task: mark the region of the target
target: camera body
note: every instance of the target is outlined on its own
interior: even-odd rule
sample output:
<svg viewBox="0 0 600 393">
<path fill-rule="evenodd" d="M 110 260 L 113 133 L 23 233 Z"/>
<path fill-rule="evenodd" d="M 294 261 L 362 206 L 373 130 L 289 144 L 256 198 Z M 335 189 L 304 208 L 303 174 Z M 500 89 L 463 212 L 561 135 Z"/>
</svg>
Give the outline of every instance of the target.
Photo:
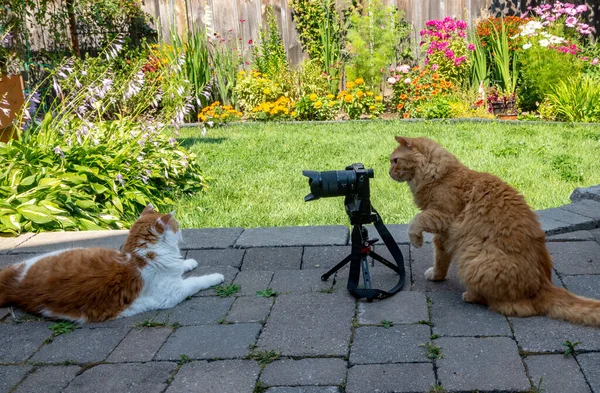
<svg viewBox="0 0 600 393">
<path fill-rule="evenodd" d="M 372 211 L 370 200 L 370 192 L 369 179 L 374 177 L 374 172 L 372 168 L 366 169 L 362 163 L 355 163 L 340 171 L 327 171 L 321 172 L 304 170 L 303 175 L 308 177 L 311 193 L 304 197 L 306 202 L 318 199 L 324 197 L 330 197 L 345 196 L 345 208 L 352 225 L 367 224 L 375 222 L 376 216 Z"/>
</svg>

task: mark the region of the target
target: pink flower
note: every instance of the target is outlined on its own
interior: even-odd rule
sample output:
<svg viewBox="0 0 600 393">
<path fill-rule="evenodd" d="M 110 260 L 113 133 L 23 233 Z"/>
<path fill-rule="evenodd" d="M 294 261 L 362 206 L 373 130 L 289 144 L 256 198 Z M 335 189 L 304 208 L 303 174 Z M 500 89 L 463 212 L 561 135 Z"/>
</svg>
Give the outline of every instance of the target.
<svg viewBox="0 0 600 393">
<path fill-rule="evenodd" d="M 411 82 L 411 78 L 406 78 L 404 81 L 405 84 L 410 84 Z"/>
<path fill-rule="evenodd" d="M 587 11 L 587 5 L 583 4 L 582 5 L 578 5 L 576 8 L 576 9 L 579 13 L 583 13 L 583 12 Z"/>
<path fill-rule="evenodd" d="M 398 81 L 393 77 L 389 77 L 387 80 L 387 82 L 391 84 L 394 84 Z"/>
<path fill-rule="evenodd" d="M 450 59 L 453 59 L 454 57 L 454 52 L 450 49 L 449 49 L 445 51 L 445 56 Z"/>
<path fill-rule="evenodd" d="M 253 44 L 253 40 L 251 38 L 248 42 L 249 45 L 252 45 Z"/>
<path fill-rule="evenodd" d="M 575 27 L 575 26 L 577 22 L 577 18 L 571 16 L 566 19 L 565 24 L 568 27 Z"/>
<path fill-rule="evenodd" d="M 468 50 L 474 51 L 475 49 L 475 45 L 473 44 L 469 44 L 468 46 Z"/>
<path fill-rule="evenodd" d="M 432 68 L 433 71 L 436 71 L 439 67 L 439 65 L 437 64 L 433 64 L 431 68 Z"/>
<path fill-rule="evenodd" d="M 600 59 L 596 58 L 594 58 L 591 62 L 592 65 L 597 65 L 600 61 Z"/>
</svg>

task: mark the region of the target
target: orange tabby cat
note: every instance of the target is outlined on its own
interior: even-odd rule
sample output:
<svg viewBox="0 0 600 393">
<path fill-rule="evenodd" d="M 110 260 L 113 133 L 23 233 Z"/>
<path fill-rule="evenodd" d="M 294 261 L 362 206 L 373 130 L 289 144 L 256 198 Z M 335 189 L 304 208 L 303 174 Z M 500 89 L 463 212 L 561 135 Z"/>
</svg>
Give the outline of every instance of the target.
<svg viewBox="0 0 600 393">
<path fill-rule="evenodd" d="M 15 305 L 27 311 L 54 318 L 66 319 L 78 322 L 99 322 L 133 315 L 146 311 L 172 307 L 200 290 L 222 283 L 225 278 L 220 273 L 183 279 L 182 274 L 197 267 L 198 263 L 192 259 L 184 259 L 181 255 L 178 244 L 182 237 L 178 223 L 171 214 L 158 214 L 149 204 L 132 227 L 121 252 L 113 249 L 91 248 L 81 248 L 57 251 L 29 259 L 0 270 L 0 306 Z"/>
<path fill-rule="evenodd" d="M 423 245 L 423 231 L 434 234 L 434 265 L 425 272 L 426 278 L 433 281 L 444 280 L 452 260 L 456 263 L 461 281 L 467 288 L 462 297 L 467 302 L 483 304 L 500 313 L 510 316 L 524 316 L 543 315 L 576 323 L 600 327 L 600 301 L 577 296 L 564 289 L 554 286 L 551 281 L 552 262 L 545 243 L 545 235 L 535 215 L 528 206 L 521 194 L 494 175 L 473 171 L 461 164 L 456 157 L 430 139 L 395 137 L 399 145 L 390 156 L 390 177 L 399 182 L 407 182 L 421 212 L 414 217 L 408 228 L 411 243 L 417 248 Z"/>
</svg>

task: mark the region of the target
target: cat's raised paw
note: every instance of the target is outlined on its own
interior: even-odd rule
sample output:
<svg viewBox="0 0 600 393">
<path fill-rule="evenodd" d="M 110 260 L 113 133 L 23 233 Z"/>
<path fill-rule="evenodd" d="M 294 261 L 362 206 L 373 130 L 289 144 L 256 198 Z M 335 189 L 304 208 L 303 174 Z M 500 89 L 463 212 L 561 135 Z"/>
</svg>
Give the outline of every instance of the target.
<svg viewBox="0 0 600 393">
<path fill-rule="evenodd" d="M 434 267 L 430 267 L 425 271 L 424 275 L 427 280 L 434 281 L 442 281 L 446 278 L 442 277 L 440 278 L 436 273 Z"/>
<path fill-rule="evenodd" d="M 409 238 L 412 244 L 417 248 L 418 248 L 422 247 L 423 243 L 423 235 L 421 234 L 413 233 L 409 232 Z"/>
</svg>

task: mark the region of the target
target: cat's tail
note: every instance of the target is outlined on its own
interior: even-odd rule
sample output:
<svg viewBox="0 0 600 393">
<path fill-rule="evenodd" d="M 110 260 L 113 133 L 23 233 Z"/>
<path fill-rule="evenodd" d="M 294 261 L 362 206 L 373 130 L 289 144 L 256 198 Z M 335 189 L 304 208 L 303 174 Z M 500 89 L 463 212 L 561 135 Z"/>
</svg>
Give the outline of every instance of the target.
<svg viewBox="0 0 600 393">
<path fill-rule="evenodd" d="M 6 306 L 12 302 L 12 298 L 11 294 L 14 292 L 15 288 L 18 283 L 18 278 L 20 270 L 17 266 L 13 265 L 0 270 L 0 307 Z"/>
<path fill-rule="evenodd" d="M 600 327 L 600 300 L 591 299 L 576 295 L 562 288 L 551 285 L 544 290 L 535 298 L 536 308 L 539 312 L 551 318 L 565 320 L 573 323 L 597 327 Z"/>
</svg>

